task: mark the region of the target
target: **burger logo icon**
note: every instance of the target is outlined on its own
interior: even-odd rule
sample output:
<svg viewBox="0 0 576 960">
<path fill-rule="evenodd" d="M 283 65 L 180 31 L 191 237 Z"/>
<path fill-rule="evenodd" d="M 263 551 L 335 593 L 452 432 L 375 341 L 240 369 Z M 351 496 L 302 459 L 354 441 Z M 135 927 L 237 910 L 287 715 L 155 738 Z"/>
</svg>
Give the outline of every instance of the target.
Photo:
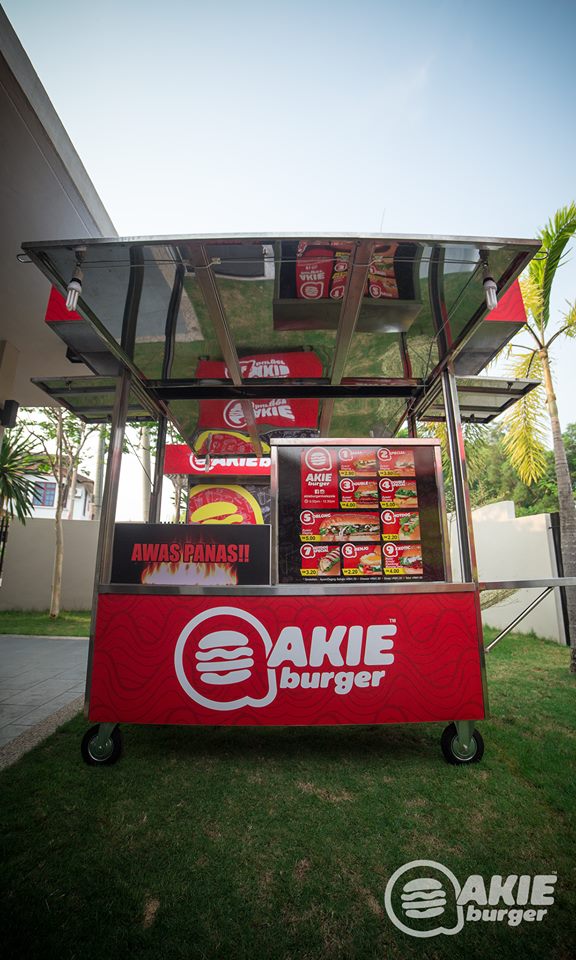
<svg viewBox="0 0 576 960">
<path fill-rule="evenodd" d="M 418 938 L 428 938 L 441 934 L 452 935 L 457 933 L 462 929 L 464 922 L 464 910 L 457 902 L 461 891 L 461 886 L 454 874 L 440 862 L 426 860 L 416 860 L 408 863 L 398 869 L 390 878 L 386 887 L 384 901 L 388 915 L 396 927 L 405 933 Z"/>
<path fill-rule="evenodd" d="M 275 671 L 265 666 L 272 647 L 272 640 L 267 630 L 257 618 L 240 608 L 222 606 L 210 609 L 192 618 L 181 632 L 176 645 L 174 660 L 176 675 L 182 688 L 191 699 L 202 706 L 215 710 L 231 710 L 247 706 L 264 707 L 273 701 L 277 692 Z M 216 629 L 215 618 L 219 622 Z"/>
</svg>

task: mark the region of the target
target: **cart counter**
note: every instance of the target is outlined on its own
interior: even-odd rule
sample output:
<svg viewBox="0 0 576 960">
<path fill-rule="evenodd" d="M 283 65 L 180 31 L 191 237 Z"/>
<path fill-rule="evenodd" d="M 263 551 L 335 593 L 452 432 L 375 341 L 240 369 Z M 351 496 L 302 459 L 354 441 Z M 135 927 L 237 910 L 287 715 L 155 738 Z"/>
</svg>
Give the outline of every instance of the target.
<svg viewBox="0 0 576 960">
<path fill-rule="evenodd" d="M 472 584 L 423 583 L 390 585 L 379 589 L 358 586 L 349 595 L 336 585 L 296 587 L 206 588 L 111 585 L 100 588 L 88 686 L 90 720 L 106 723 L 249 725 L 310 725 L 371 724 L 482 719 L 487 711 L 478 591 Z"/>
</svg>

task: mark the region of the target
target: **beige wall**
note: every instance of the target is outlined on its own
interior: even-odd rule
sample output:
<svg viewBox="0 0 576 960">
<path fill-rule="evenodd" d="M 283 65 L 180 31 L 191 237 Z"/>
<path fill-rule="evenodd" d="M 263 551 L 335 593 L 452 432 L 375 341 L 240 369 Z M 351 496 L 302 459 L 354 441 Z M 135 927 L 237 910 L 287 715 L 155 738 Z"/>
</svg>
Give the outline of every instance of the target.
<svg viewBox="0 0 576 960">
<path fill-rule="evenodd" d="M 0 588 L 0 610 L 16 609 L 45 610 L 49 608 L 55 544 L 54 521 L 47 519 L 30 519 L 24 526 L 16 521 L 11 522 L 6 546 L 2 584 Z M 64 530 L 64 553 L 62 598 L 61 609 L 76 610 L 91 610 L 98 530 L 99 522 L 66 520 L 62 522 Z"/>
<path fill-rule="evenodd" d="M 488 581 L 551 578 L 558 576 L 552 537 L 550 515 L 544 514 L 516 518 L 513 501 L 504 501 L 472 511 L 479 580 Z M 532 630 L 539 636 L 565 644 L 565 635 L 561 610 L 559 591 L 555 590 L 518 624 L 517 631 L 526 633 Z M 521 589 L 500 603 L 483 610 L 482 618 L 485 625 L 503 629 L 531 603 L 544 588 Z M 454 521 L 452 516 L 450 526 L 451 551 L 454 577 L 459 579 L 459 566 Z"/>
</svg>

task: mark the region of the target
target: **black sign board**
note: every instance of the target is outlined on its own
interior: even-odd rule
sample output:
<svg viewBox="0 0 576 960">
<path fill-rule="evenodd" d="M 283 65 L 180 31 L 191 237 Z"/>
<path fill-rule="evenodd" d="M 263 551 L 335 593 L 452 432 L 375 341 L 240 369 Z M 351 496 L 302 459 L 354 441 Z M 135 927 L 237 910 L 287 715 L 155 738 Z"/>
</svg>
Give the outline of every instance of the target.
<svg viewBox="0 0 576 960">
<path fill-rule="evenodd" d="M 408 440 L 399 445 L 367 440 L 341 440 L 337 444 L 307 443 L 276 446 L 277 467 L 278 583 L 337 583 L 441 581 L 446 579 L 435 444 L 412 443 Z"/>
<path fill-rule="evenodd" d="M 209 586 L 259 585 L 270 583 L 270 525 L 233 524 L 162 524 L 120 523 L 115 525 L 112 570 L 112 583 L 170 586 L 192 585 Z"/>
</svg>

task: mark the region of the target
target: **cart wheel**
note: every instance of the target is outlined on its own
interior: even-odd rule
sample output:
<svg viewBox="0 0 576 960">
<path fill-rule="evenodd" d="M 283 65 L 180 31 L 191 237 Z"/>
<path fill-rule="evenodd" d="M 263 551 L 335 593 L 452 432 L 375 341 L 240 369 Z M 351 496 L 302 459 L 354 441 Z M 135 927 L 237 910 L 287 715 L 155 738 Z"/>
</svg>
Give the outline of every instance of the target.
<svg viewBox="0 0 576 960">
<path fill-rule="evenodd" d="M 458 739 L 457 730 L 455 724 L 451 723 L 444 730 L 441 737 L 441 748 L 444 756 L 447 762 L 454 765 L 460 765 L 479 762 L 483 756 L 484 750 L 484 741 L 479 731 L 475 730 L 472 739 L 469 750 L 465 753 L 460 746 Z"/>
<path fill-rule="evenodd" d="M 98 742 L 99 724 L 90 728 L 83 737 L 81 744 L 81 752 L 84 762 L 90 765 L 110 765 L 115 763 L 120 758 L 122 750 L 122 737 L 119 727 L 116 725 L 105 740 L 99 744 Z"/>
</svg>

